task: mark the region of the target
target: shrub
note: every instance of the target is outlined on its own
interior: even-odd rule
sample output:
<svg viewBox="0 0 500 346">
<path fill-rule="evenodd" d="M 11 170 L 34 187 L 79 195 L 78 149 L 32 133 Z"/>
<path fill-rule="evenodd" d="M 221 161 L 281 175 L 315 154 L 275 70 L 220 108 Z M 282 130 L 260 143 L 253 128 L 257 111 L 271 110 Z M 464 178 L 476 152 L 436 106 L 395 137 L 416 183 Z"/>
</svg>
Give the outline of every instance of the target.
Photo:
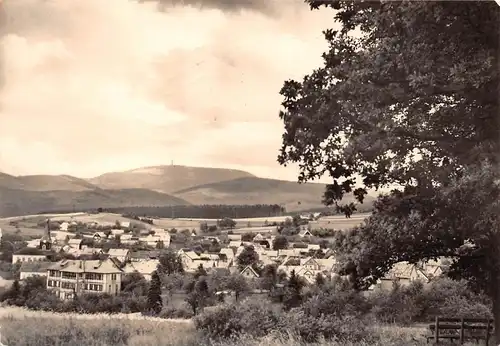
<svg viewBox="0 0 500 346">
<path fill-rule="evenodd" d="M 411 294 L 409 290 L 397 286 L 389 292 L 376 292 L 372 298 L 373 300 L 373 306 L 371 311 L 374 317 L 379 321 L 385 323 L 394 323 L 406 325 L 419 318 L 422 314 L 423 307 L 417 301 L 417 297 Z"/>
<path fill-rule="evenodd" d="M 227 304 L 208 308 L 194 319 L 196 328 L 203 331 L 209 338 L 218 339 L 223 338 L 236 337 L 243 333 L 256 337 L 261 337 L 268 334 L 277 327 L 279 320 L 279 315 L 267 305 L 256 302 L 245 301 L 240 304 L 231 305 Z"/>
<path fill-rule="evenodd" d="M 301 341 L 309 343 L 313 342 L 317 342 L 322 339 L 339 341 L 343 343 L 352 342 L 358 342 L 362 340 L 367 341 L 374 338 L 369 330 L 364 326 L 366 325 L 360 318 L 352 316 L 337 317 L 337 316 L 324 314 L 317 316 L 310 315 L 300 308 L 297 308 L 284 315 L 279 324 L 278 329 L 283 332 L 292 331 Z"/>
<path fill-rule="evenodd" d="M 444 315 L 460 317 L 486 317 L 491 316 L 491 301 L 483 294 L 479 293 L 475 293 L 469 289 L 465 280 L 458 281 L 447 278 L 441 278 L 432 282 L 423 293 L 422 301 L 424 302 L 424 318 L 429 319 L 435 316 Z"/>
<path fill-rule="evenodd" d="M 206 333 L 207 337 L 216 339 L 223 338 L 227 338 L 231 336 L 238 336 L 242 331 L 242 325 L 240 320 L 236 314 L 233 306 L 227 304 L 205 309 L 204 312 L 195 317 L 194 321 L 196 329 L 201 330 Z"/>
<path fill-rule="evenodd" d="M 192 311 L 185 308 L 177 308 L 179 309 L 173 308 L 167 308 L 162 311 L 159 315 L 160 318 L 171 319 L 189 319 L 193 317 L 193 315 Z"/>
</svg>

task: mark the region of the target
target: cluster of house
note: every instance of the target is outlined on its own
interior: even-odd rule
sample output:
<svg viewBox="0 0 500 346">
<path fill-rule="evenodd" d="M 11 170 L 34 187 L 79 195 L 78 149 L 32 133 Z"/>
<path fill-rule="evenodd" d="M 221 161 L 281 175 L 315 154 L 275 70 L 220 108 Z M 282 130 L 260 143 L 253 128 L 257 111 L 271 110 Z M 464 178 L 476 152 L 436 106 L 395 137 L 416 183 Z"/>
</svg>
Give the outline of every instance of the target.
<svg viewBox="0 0 500 346">
<path fill-rule="evenodd" d="M 21 262 L 20 280 L 31 276 L 42 275 L 47 277 L 47 288 L 55 291 L 64 300 L 82 292 L 98 292 L 112 294 L 120 292 L 123 275 L 136 272 L 142 274 L 146 280 L 150 280 L 159 263 L 160 250 L 134 251 L 124 248 L 113 248 L 105 252 L 100 248 L 95 248 L 84 245 L 84 239 L 76 239 L 74 233 L 64 231 L 50 232 L 48 226 L 43 237 L 30 243 L 29 246 L 39 248 L 39 252 L 34 254 L 18 253 L 13 254 L 13 262 Z M 258 255 L 261 265 L 276 264 L 278 270 L 288 275 L 293 271 L 307 282 L 313 284 L 319 274 L 328 279 L 335 275 L 336 260 L 333 252 L 328 249 L 322 249 L 316 244 L 309 244 L 305 247 L 274 250 L 273 245 L 274 235 L 270 232 L 257 233 L 251 241 L 242 241 L 242 235 L 245 231 L 227 235 L 229 242 L 224 244 L 216 237 L 208 237 L 210 241 L 220 242 L 222 246 L 217 253 L 200 253 L 187 248 L 177 251 L 186 272 L 194 272 L 201 266 L 208 272 L 219 269 L 227 269 L 231 272 L 239 271 L 246 278 L 255 279 L 260 276 L 250 265 L 241 270 L 238 264 L 238 257 L 250 244 Z M 377 286 L 383 289 L 392 287 L 394 280 L 404 285 L 416 280 L 428 282 L 434 277 L 441 274 L 445 265 L 445 261 L 435 261 L 422 265 L 413 265 L 403 262 L 396 264 L 384 279 L 380 280 Z M 155 229 L 154 235 L 149 233 L 140 240 L 153 247 L 161 240 L 167 248 L 170 243 L 170 234 L 162 229 Z M 63 260 L 59 262 L 50 262 L 47 255 L 55 250 L 71 254 L 78 260 Z M 102 231 L 88 236 L 95 241 L 104 241 L 107 237 Z M 122 244 L 127 234 L 112 229 L 110 235 L 120 235 Z M 85 255 L 95 255 L 101 255 L 101 260 L 84 260 Z M 311 235 L 307 229 L 302 229 L 298 236 L 307 237 Z"/>
<path fill-rule="evenodd" d="M 101 248 L 94 248 L 88 245 L 90 244 L 106 242 L 110 240 L 119 239 L 120 243 L 126 245 L 135 245 L 141 243 L 151 247 L 157 247 L 160 242 L 162 248 L 166 248 L 170 246 L 171 237 L 169 232 L 161 228 L 154 228 L 141 230 L 138 235 L 130 233 L 126 229 L 131 225 L 126 222 L 121 222 L 121 228 L 112 229 L 108 232 L 97 231 L 92 233 L 88 232 L 82 234 L 82 238 L 78 238 L 76 233 L 68 231 L 68 227 L 73 223 L 63 222 L 60 226 L 58 231 L 49 231 L 49 220 L 48 220 L 44 236 L 42 238 L 30 240 L 27 245 L 28 248 L 41 248 L 47 250 L 61 251 L 72 255 L 76 257 L 87 255 L 97 254 L 101 252 Z M 89 229 L 93 225 L 88 225 Z"/>
</svg>

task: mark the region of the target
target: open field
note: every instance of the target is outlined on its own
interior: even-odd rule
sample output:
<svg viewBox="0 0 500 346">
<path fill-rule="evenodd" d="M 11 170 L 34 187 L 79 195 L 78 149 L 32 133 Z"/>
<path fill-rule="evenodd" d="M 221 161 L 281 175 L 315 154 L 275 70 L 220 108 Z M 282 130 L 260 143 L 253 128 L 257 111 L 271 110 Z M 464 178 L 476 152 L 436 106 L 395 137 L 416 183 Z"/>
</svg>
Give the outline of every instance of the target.
<svg viewBox="0 0 500 346">
<path fill-rule="evenodd" d="M 347 218 L 344 216 L 332 216 L 322 217 L 317 221 L 309 222 L 312 229 L 318 228 L 322 228 L 340 230 L 348 229 L 354 227 L 363 223 L 364 219 L 371 215 L 368 213 L 364 213 L 362 214 L 356 214 L 351 216 L 351 218 Z"/>
<path fill-rule="evenodd" d="M 72 216 L 87 215 L 87 213 L 79 212 L 78 213 L 56 214 L 37 214 L 18 216 L 2 218 L 0 218 L 0 222 L 5 221 L 5 222 L 16 221 L 24 221 L 41 218 L 45 218 L 60 217 L 64 216 L 68 217 L 68 218 Z"/>
<path fill-rule="evenodd" d="M 322 217 L 317 221 L 310 222 L 312 228 L 326 228 L 343 229 L 353 227 L 362 223 L 364 219 L 370 215 L 369 213 L 360 213 L 352 216 L 349 219 L 342 215 Z M 198 229 L 201 222 L 205 222 L 209 225 L 215 225 L 217 220 L 215 219 L 196 219 L 180 218 L 176 219 L 164 218 L 159 219 L 154 219 L 155 226 L 168 229 L 173 228 L 181 229 L 186 228 L 193 229 Z M 274 222 L 279 223 L 290 217 L 291 216 L 277 216 L 275 217 L 243 218 L 237 218 L 233 220 L 236 222 L 236 229 L 232 232 L 236 232 L 238 228 L 259 227 L 265 227 L 266 220 L 269 225 Z"/>
<path fill-rule="evenodd" d="M 123 222 L 129 222 L 140 223 L 144 225 L 148 228 L 151 228 L 152 226 L 146 223 L 124 217 L 119 214 L 107 213 L 90 214 L 86 213 L 83 213 L 79 215 L 69 216 L 64 214 L 52 216 L 50 220 L 57 221 L 73 221 L 86 223 L 95 222 L 101 225 L 115 225 L 116 221 Z"/>
<path fill-rule="evenodd" d="M 27 237 L 35 237 L 43 235 L 43 229 L 37 226 L 38 223 L 49 218 L 54 221 L 96 222 L 102 225 L 114 225 L 117 220 L 121 222 L 133 222 L 138 223 L 139 221 L 130 219 L 123 217 L 119 214 L 107 213 L 92 214 L 84 213 L 72 213 L 68 214 L 54 214 L 32 215 L 4 218 L 0 219 L 0 228 L 7 233 L 14 233 L 19 228 L 20 234 Z M 217 219 L 160 218 L 162 219 L 154 219 L 154 225 L 142 223 L 146 228 L 158 227 L 168 229 L 175 228 L 179 230 L 186 229 L 192 229 L 199 230 L 200 223 L 205 222 L 209 225 L 216 225 Z M 344 229 L 353 227 L 362 223 L 369 214 L 366 213 L 362 214 L 355 214 L 349 219 L 342 216 L 331 216 L 323 217 L 316 221 L 310 222 L 311 228 L 319 228 Z M 270 227 L 264 227 L 265 223 L 282 222 L 290 216 L 278 216 L 274 217 L 246 218 L 236 219 L 236 227 L 233 232 L 238 233 L 266 231 Z M 9 223 L 16 222 L 15 226 Z"/>
<path fill-rule="evenodd" d="M 124 217 L 118 214 L 106 213 L 93 214 L 85 213 L 71 213 L 67 214 L 47 214 L 29 215 L 5 218 L 0 219 L 0 228 L 8 233 L 15 232 L 18 228 L 23 236 L 39 236 L 43 234 L 43 228 L 39 227 L 37 223 L 45 221 L 48 217 L 53 221 L 71 221 L 87 223 L 92 222 L 96 222 L 101 225 L 113 225 L 117 222 L 115 221 L 141 223 L 147 228 L 153 227 L 152 225 Z M 16 223 L 16 225 L 12 225 L 11 223 Z"/>
<path fill-rule="evenodd" d="M 250 346 L 306 346 L 288 335 L 269 335 L 260 340 L 245 336 L 240 339 L 215 342 L 207 342 L 190 321 L 164 320 L 155 318 L 135 317 L 124 318 L 119 315 L 78 315 L 74 314 L 65 316 L 48 312 L 31 312 L 18 308 L 4 308 L 0 312 L 1 340 L 6 345 L 17 345 L 44 346 L 60 345 L 102 346 L 107 345 L 174 346 L 217 345 L 222 346 L 237 345 Z M 405 328 L 393 326 L 377 326 L 375 330 L 380 336 L 380 341 L 373 343 L 360 342 L 355 344 L 362 346 L 417 346 L 426 344 L 421 335 L 424 331 L 422 327 Z M 343 342 L 335 342 L 321 342 L 313 345 L 348 346 L 354 345 Z"/>
</svg>

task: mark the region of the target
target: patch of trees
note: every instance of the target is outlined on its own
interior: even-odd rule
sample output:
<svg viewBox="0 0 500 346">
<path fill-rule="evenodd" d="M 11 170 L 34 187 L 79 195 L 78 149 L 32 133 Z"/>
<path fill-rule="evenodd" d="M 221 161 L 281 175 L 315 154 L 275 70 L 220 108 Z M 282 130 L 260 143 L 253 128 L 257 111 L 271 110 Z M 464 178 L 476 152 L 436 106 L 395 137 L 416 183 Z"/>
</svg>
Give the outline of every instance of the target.
<svg viewBox="0 0 500 346">
<path fill-rule="evenodd" d="M 171 206 L 138 206 L 130 207 L 108 208 L 101 209 L 103 212 L 118 213 L 134 219 L 143 218 L 149 219 L 154 218 L 199 218 L 214 219 L 235 218 L 245 218 L 270 217 L 282 215 L 286 212 L 285 208 L 275 204 L 271 205 L 261 204 L 256 205 L 193 205 Z M 50 211 L 49 213 L 63 213 L 69 211 Z M 89 210 L 81 210 L 87 212 Z"/>
</svg>

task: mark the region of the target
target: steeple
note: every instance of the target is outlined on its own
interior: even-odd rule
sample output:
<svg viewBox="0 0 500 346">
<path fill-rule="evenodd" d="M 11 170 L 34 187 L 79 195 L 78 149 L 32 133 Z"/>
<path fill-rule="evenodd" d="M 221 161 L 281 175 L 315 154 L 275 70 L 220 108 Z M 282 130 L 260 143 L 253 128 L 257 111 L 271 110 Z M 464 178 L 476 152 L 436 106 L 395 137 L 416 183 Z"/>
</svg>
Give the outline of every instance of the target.
<svg viewBox="0 0 500 346">
<path fill-rule="evenodd" d="M 46 226 L 43 237 L 41 239 L 40 244 L 40 248 L 43 250 L 50 250 L 52 243 L 50 233 L 50 219 L 47 219 L 46 224 Z"/>
</svg>

